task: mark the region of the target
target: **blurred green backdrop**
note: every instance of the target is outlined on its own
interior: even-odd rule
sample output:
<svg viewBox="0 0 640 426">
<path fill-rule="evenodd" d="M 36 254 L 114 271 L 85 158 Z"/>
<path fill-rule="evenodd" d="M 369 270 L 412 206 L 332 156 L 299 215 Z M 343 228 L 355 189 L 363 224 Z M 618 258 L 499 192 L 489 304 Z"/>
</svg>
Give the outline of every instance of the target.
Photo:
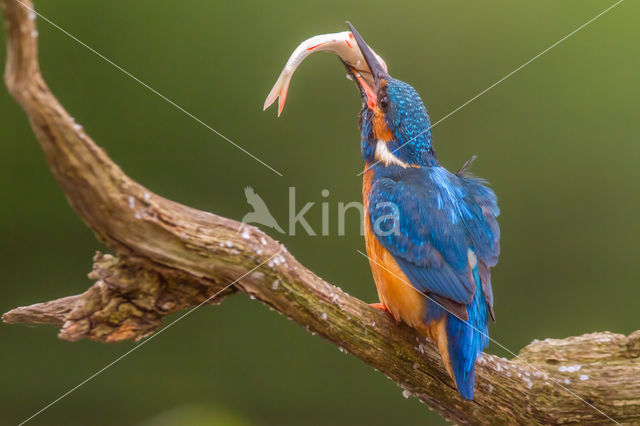
<svg viewBox="0 0 640 426">
<path fill-rule="evenodd" d="M 422 96 L 434 122 L 606 8 L 612 1 L 384 1 L 174 2 L 149 0 L 96 2 L 63 0 L 36 3 L 38 11 L 285 174 L 280 178 L 39 18 L 40 58 L 46 80 L 65 107 L 130 175 L 163 196 L 238 220 L 249 210 L 242 189 L 249 184 L 263 197 L 281 224 L 287 223 L 287 187 L 296 186 L 299 203 L 323 201 L 320 191 L 328 188 L 330 205 L 359 199 L 362 167 L 356 118 L 361 100 L 335 57 L 315 54 L 295 74 L 283 116 L 277 120 L 273 109 L 262 113 L 262 102 L 293 48 L 310 35 L 344 30 L 348 18 L 386 60 L 393 75 L 414 85 Z M 638 247 L 640 96 L 640 4 L 629 0 L 433 129 L 440 162 L 453 170 L 476 153 L 475 173 L 490 180 L 500 199 L 503 255 L 493 277 L 498 322 L 491 328 L 493 337 L 515 352 L 535 338 L 564 337 L 603 329 L 626 334 L 638 328 Z M 77 425 L 156 424 L 341 425 L 439 424 L 443 420 L 413 399 L 404 399 L 396 385 L 351 356 L 243 296 L 235 296 L 216 308 L 202 308 L 40 415 L 32 423 Z M 0 263 L 2 280 L 0 310 L 85 291 L 94 250 L 104 250 L 72 211 L 47 167 L 23 113 L 3 89 L 0 94 Z M 17 424 L 133 346 L 59 341 L 53 328 L 0 325 L 0 424 Z M 300 261 L 326 279 L 368 302 L 377 300 L 367 261 L 354 251 L 364 247 L 355 213 L 349 217 L 347 235 L 323 237 L 273 235 L 283 241 Z M 321 228 L 318 203 L 308 216 L 313 227 Z M 509 356 L 493 344 L 488 352 Z"/>
</svg>

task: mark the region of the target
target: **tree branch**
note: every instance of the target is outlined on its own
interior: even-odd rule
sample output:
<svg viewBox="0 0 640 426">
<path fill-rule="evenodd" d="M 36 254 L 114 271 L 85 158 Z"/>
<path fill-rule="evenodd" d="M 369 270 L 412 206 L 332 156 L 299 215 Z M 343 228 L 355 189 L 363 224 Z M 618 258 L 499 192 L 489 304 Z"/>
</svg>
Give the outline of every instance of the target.
<svg viewBox="0 0 640 426">
<path fill-rule="evenodd" d="M 523 349 L 517 358 L 508 360 L 485 354 L 478 363 L 475 401 L 464 401 L 458 394 L 443 368 L 437 349 L 409 327 L 395 324 L 389 317 L 323 280 L 301 265 L 282 245 L 254 227 L 188 207 L 156 195 L 128 177 L 85 132 L 62 107 L 46 85 L 39 71 L 35 19 L 29 0 L 2 0 L 7 30 L 8 53 L 5 78 L 9 92 L 25 110 L 49 164 L 75 212 L 118 256 L 96 254 L 90 278 L 97 281 L 86 293 L 15 309 L 2 316 L 7 323 L 52 324 L 62 328 L 58 337 L 69 340 L 88 339 L 109 342 L 144 338 L 159 328 L 164 315 L 207 302 L 215 304 L 234 291 L 249 294 L 384 373 L 406 391 L 454 422 L 464 424 L 553 423 L 610 423 L 608 416 L 623 424 L 640 422 L 640 330 L 627 337 L 607 332 L 563 339 L 535 342 Z"/>
</svg>

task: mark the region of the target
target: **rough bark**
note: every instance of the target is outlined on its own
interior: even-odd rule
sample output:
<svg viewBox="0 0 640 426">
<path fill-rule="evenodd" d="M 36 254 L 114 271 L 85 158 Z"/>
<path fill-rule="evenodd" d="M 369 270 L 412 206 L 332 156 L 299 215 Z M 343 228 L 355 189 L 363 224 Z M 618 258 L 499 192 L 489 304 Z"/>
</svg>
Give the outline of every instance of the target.
<svg viewBox="0 0 640 426">
<path fill-rule="evenodd" d="M 300 264 L 284 247 L 255 227 L 181 205 L 155 194 L 129 178 L 86 133 L 62 107 L 46 85 L 40 73 L 37 58 L 37 31 L 30 1 L 3 0 L 8 45 L 5 79 L 9 92 L 25 110 L 50 167 L 76 213 L 117 256 L 97 254 L 90 277 L 97 282 L 83 294 L 14 309 L 2 316 L 6 323 L 52 324 L 60 328 L 60 338 L 68 340 L 89 339 L 108 342 L 143 338 L 160 328 L 164 315 L 204 303 L 214 304 L 235 291 L 250 295 L 363 360 L 392 379 L 405 390 L 453 422 L 462 424 L 563 423 L 595 424 L 615 422 L 640 423 L 640 330 L 628 336 L 604 332 L 557 340 L 536 341 L 523 349 L 512 361 L 485 354 L 478 363 L 475 401 L 462 400 L 442 366 L 437 350 L 409 327 L 396 324 L 386 315 L 328 283 Z"/>
</svg>

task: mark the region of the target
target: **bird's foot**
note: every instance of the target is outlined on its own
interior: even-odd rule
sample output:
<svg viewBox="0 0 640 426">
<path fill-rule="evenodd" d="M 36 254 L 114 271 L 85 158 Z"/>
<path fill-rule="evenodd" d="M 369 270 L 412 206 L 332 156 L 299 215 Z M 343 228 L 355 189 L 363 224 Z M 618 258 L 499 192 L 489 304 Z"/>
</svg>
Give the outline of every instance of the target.
<svg viewBox="0 0 640 426">
<path fill-rule="evenodd" d="M 374 307 L 373 308 L 388 312 L 390 312 L 386 306 L 382 303 L 378 302 L 379 303 L 372 303 L 368 305 L 372 307 Z"/>
<path fill-rule="evenodd" d="M 400 323 L 400 320 L 394 316 L 392 312 L 391 312 L 383 303 L 380 302 L 376 303 L 372 303 L 368 305 L 374 308 L 388 313 L 393 318 L 396 323 Z"/>
<path fill-rule="evenodd" d="M 369 303 L 369 307 L 370 306 L 373 308 L 379 309 L 382 311 L 387 312 L 392 316 L 391 312 L 384 304 L 384 303 L 379 302 L 377 303 Z"/>
</svg>

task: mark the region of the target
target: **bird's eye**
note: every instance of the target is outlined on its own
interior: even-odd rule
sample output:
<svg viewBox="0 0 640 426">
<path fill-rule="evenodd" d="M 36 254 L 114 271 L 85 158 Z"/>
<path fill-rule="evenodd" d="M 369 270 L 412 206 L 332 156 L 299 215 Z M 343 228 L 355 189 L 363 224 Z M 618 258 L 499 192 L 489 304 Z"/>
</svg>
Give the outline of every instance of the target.
<svg viewBox="0 0 640 426">
<path fill-rule="evenodd" d="M 381 98 L 380 102 L 380 106 L 382 110 L 386 112 L 388 108 L 389 102 L 388 98 L 385 94 L 385 96 Z"/>
</svg>

